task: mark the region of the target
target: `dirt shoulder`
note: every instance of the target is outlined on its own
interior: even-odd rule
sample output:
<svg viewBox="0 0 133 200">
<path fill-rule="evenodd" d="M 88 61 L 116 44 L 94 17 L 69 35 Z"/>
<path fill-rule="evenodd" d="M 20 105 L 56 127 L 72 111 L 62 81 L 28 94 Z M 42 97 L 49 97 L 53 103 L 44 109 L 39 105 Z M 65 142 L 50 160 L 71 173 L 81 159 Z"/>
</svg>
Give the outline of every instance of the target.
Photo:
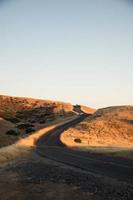
<svg viewBox="0 0 133 200">
<path fill-rule="evenodd" d="M 120 200 L 124 199 L 125 200 L 132 200 L 133 194 L 133 186 L 113 179 L 101 176 L 91 173 L 86 173 L 82 171 L 75 168 L 52 161 L 45 158 L 40 157 L 33 152 L 27 159 L 19 161 L 20 162 L 10 164 L 2 170 L 0 170 L 0 195 L 3 200 L 10 199 L 14 199 L 25 200 L 29 199 L 52 200 L 52 199 L 59 200 L 66 200 L 70 199 L 77 200 Z"/>
<path fill-rule="evenodd" d="M 37 200 L 35 199 L 45 200 L 49 200 L 53 199 L 58 200 L 65 200 L 69 199 L 78 200 L 122 200 L 132 200 L 133 194 L 133 185 L 129 184 L 110 178 L 97 174 L 83 171 L 73 167 L 50 160 L 49 160 L 44 157 L 43 158 L 37 155 L 35 149 L 35 141 L 42 135 L 46 133 L 50 130 L 56 126 L 53 125 L 38 132 L 18 142 L 18 146 L 15 147 L 15 153 L 17 149 L 18 150 L 17 154 L 13 154 L 11 157 L 11 149 L 8 149 L 7 154 L 11 160 L 4 160 L 3 164 L 7 164 L 0 167 L 0 195 L 3 200 L 12 199 L 25 200 L 30 199 Z M 60 125 L 65 122 L 61 122 L 57 125 Z M 21 152 L 19 151 L 21 146 Z"/>
</svg>

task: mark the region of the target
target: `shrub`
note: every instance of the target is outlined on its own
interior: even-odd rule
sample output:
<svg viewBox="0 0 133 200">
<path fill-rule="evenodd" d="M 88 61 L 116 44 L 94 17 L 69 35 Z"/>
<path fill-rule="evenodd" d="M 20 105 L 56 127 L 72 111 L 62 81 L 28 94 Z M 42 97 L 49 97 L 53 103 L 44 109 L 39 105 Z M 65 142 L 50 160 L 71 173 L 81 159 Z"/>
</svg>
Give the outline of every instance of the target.
<svg viewBox="0 0 133 200">
<path fill-rule="evenodd" d="M 17 128 L 22 129 L 30 128 L 34 126 L 33 125 L 28 123 L 21 123 L 23 124 L 19 124 L 17 127 Z"/>
<path fill-rule="evenodd" d="M 44 124 L 46 122 L 45 118 L 44 120 L 40 120 L 39 122 L 40 124 Z"/>
<path fill-rule="evenodd" d="M 25 117 L 23 112 L 17 112 L 16 114 L 16 118 L 17 117 L 21 119 L 23 119 Z"/>
<path fill-rule="evenodd" d="M 82 143 L 82 140 L 80 138 L 76 138 L 73 140 L 77 143 Z"/>
<path fill-rule="evenodd" d="M 4 117 L 4 119 L 13 123 L 17 123 L 21 121 L 17 118 L 15 117 Z"/>
<path fill-rule="evenodd" d="M 36 123 L 36 120 L 29 120 L 30 123 Z"/>
<path fill-rule="evenodd" d="M 26 134 L 33 132 L 35 132 L 35 129 L 31 128 L 28 128 L 25 130 Z"/>
<path fill-rule="evenodd" d="M 2 113 L 1 116 L 2 117 L 6 120 L 7 120 L 13 123 L 18 123 L 20 120 L 16 117 L 14 112 L 8 111 L 6 111 Z"/>
<path fill-rule="evenodd" d="M 14 130 L 10 130 L 5 133 L 8 135 L 16 136 L 20 134 Z"/>
</svg>

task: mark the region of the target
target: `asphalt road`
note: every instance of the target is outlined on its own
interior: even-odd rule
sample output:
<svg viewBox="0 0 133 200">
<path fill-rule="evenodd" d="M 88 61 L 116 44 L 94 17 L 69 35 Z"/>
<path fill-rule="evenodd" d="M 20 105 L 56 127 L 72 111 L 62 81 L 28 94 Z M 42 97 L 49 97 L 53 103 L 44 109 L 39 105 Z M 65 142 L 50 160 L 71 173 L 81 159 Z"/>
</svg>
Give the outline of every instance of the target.
<svg viewBox="0 0 133 200">
<path fill-rule="evenodd" d="M 92 172 L 95 174 L 102 175 L 104 176 L 113 178 L 123 182 L 133 184 L 133 161 L 127 159 L 121 158 L 117 158 L 109 156 L 106 156 L 98 154 L 93 154 L 86 152 L 82 152 L 70 149 L 70 148 L 65 147 L 65 145 L 61 143 L 60 138 L 61 133 L 71 127 L 75 125 L 85 119 L 88 115 L 84 114 L 78 117 L 78 118 L 66 123 L 63 125 L 59 126 L 51 131 L 50 131 L 39 139 L 36 144 L 37 145 L 37 149 L 36 150 L 38 154 L 44 157 L 46 157 L 52 160 L 60 162 L 83 170 L 88 172 Z"/>
</svg>

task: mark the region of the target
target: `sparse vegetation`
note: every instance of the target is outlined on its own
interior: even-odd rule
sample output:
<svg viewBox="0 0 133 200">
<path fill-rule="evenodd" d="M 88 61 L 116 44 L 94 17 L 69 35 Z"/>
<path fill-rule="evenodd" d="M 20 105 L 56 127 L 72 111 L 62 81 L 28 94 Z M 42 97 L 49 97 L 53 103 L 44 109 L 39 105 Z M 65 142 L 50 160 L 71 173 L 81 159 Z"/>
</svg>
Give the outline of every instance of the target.
<svg viewBox="0 0 133 200">
<path fill-rule="evenodd" d="M 20 121 L 21 120 L 15 117 L 6 117 L 8 118 L 4 118 L 4 119 L 9 121 L 13 123 L 19 123 Z"/>
<path fill-rule="evenodd" d="M 10 130 L 6 132 L 6 135 L 15 136 L 16 136 L 20 134 L 16 131 L 14 130 Z"/>
<path fill-rule="evenodd" d="M 15 114 L 10 111 L 7 110 L 6 112 L 5 110 L 1 116 L 2 117 L 6 120 L 7 120 L 13 123 L 17 123 L 20 122 L 20 118 L 19 120 L 15 115 Z"/>
<path fill-rule="evenodd" d="M 35 129 L 31 128 L 27 128 L 25 131 L 26 134 L 30 133 L 35 132 Z"/>
<path fill-rule="evenodd" d="M 112 107 L 101 109 L 100 109 L 75 127 L 70 129 L 63 133 L 61 137 L 63 142 L 67 145 L 74 146 L 78 146 L 78 142 L 73 141 L 73 138 L 78 138 L 82 140 L 82 144 L 86 147 L 87 146 L 99 146 L 104 147 L 102 146 L 117 147 L 133 147 L 133 106 L 120 106 L 116 107 Z"/>
<path fill-rule="evenodd" d="M 73 111 L 73 107 L 71 104 L 67 103 L 51 101 L 47 100 L 43 100 L 28 98 L 23 98 L 6 96 L 0 95 L 0 120 L 1 118 L 0 125 L 0 146 L 5 146 L 14 143 L 18 139 L 18 135 L 19 133 L 22 137 L 26 134 L 34 132 L 36 130 L 38 130 L 44 126 L 51 124 L 56 120 L 60 119 L 60 114 L 65 117 L 74 116 L 75 114 Z M 14 137 L 9 137 L 9 135 L 14 135 Z M 10 131 L 8 130 L 14 130 L 17 132 Z"/>
<path fill-rule="evenodd" d="M 73 108 L 73 106 L 72 105 L 68 103 L 58 102 L 43 100 L 39 100 L 27 98 L 21 98 L 5 96 L 0 95 L 0 117 L 1 117 L 14 123 L 17 123 L 23 120 L 30 120 L 28 119 L 35 121 L 45 120 L 52 117 L 54 118 L 58 117 L 59 114 L 68 115 L 71 113 L 71 115 L 74 115 Z"/>
<path fill-rule="evenodd" d="M 44 120 L 40 120 L 39 123 L 42 124 L 46 123 L 46 122 L 45 118 Z"/>
<path fill-rule="evenodd" d="M 17 128 L 20 129 L 24 129 L 34 127 L 34 125 L 27 123 L 24 123 L 17 125 Z"/>
</svg>

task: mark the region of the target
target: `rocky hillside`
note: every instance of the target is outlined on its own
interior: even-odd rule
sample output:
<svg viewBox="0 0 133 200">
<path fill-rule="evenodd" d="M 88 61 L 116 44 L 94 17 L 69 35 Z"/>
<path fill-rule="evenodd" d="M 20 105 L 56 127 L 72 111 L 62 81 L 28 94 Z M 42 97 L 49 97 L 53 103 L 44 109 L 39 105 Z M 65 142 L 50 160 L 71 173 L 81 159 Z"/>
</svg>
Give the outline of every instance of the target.
<svg viewBox="0 0 133 200">
<path fill-rule="evenodd" d="M 0 117 L 1 117 L 12 122 L 17 122 L 22 119 L 28 120 L 27 119 L 40 121 L 44 120 L 44 121 L 48 119 L 53 118 L 56 116 L 62 116 L 70 114 L 70 115 L 73 114 L 73 107 L 71 104 L 67 103 L 52 101 L 47 100 L 43 100 L 28 98 L 11 97 L 7 96 L 0 96 Z"/>
<path fill-rule="evenodd" d="M 69 146 L 89 146 L 107 146 L 128 147 L 133 147 L 133 106 L 120 106 L 116 107 L 111 107 L 100 109 L 97 111 L 91 116 L 79 124 L 75 127 L 70 129 L 62 134 L 61 138 L 63 142 L 64 143 Z"/>
<path fill-rule="evenodd" d="M 68 117 L 71 117 L 76 114 L 73 110 L 73 106 L 69 103 L 58 102 L 54 101 L 36 99 L 28 98 L 24 98 L 5 96 L 0 95 L 0 146 L 6 145 L 10 144 L 15 141 L 21 137 L 25 136 L 43 127 L 55 122 L 57 120 L 62 120 Z"/>
</svg>

